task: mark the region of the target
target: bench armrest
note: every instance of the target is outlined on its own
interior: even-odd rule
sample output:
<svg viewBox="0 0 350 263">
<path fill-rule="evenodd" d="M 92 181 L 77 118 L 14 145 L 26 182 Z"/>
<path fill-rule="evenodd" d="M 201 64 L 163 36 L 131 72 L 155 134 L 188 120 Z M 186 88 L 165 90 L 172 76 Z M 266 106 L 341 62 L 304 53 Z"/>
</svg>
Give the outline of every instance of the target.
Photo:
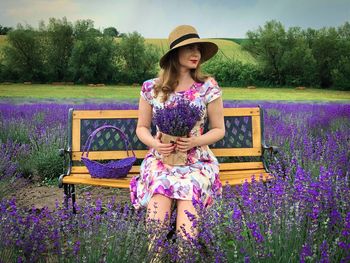
<svg viewBox="0 0 350 263">
<path fill-rule="evenodd" d="M 265 144 L 262 144 L 263 153 L 263 155 L 265 151 L 267 151 L 271 154 L 269 155 L 272 156 L 272 154 L 277 154 L 279 150 L 280 149 L 276 146 L 269 146 Z"/>
<path fill-rule="evenodd" d="M 279 149 L 277 146 L 271 146 L 264 144 L 262 144 L 262 156 L 261 156 L 264 167 L 267 172 L 270 172 L 269 168 L 269 164 L 267 158 L 265 158 L 265 153 L 269 153 L 268 157 L 273 159 L 274 162 L 277 162 L 276 154 L 278 153 Z"/>
<path fill-rule="evenodd" d="M 70 147 L 66 149 L 59 149 L 59 156 L 64 158 L 64 168 L 62 169 L 66 170 L 64 173 L 59 176 L 58 184 L 59 188 L 62 188 L 63 186 L 63 177 L 70 174 L 71 173 L 72 163 L 72 151 Z"/>
</svg>

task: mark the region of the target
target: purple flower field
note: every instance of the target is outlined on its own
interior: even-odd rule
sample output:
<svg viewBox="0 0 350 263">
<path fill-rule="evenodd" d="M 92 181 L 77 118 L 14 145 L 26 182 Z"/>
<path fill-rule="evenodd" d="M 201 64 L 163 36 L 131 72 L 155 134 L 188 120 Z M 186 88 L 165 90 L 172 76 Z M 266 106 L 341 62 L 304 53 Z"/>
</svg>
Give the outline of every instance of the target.
<svg viewBox="0 0 350 263">
<path fill-rule="evenodd" d="M 257 178 L 250 184 L 234 187 L 225 186 L 222 199 L 217 200 L 211 209 L 205 210 L 198 204 L 200 219 L 192 222 L 200 228 L 199 238 L 189 242 L 168 234 L 170 230 L 158 227 L 144 228 L 145 211 L 134 211 L 130 203 L 122 205 L 114 200 L 104 203 L 99 200 L 92 202 L 89 195 L 85 196 L 85 203 L 77 208 L 79 212 L 75 215 L 58 203 L 56 209 L 24 210 L 16 206 L 16 201 L 4 199 L 6 186 L 11 186 L 19 176 L 27 178 L 34 174 L 42 175 L 42 180 L 55 181 L 62 170 L 57 164 L 62 162 L 56 150 L 65 146 L 66 138 L 67 114 L 70 107 L 85 109 L 137 109 L 135 104 L 90 103 L 72 105 L 52 103 L 15 104 L 0 101 L 0 262 L 7 262 L 138 262 L 150 262 L 153 252 L 159 247 L 163 248 L 163 262 L 350 262 L 350 111 L 350 104 L 321 103 L 323 104 L 260 102 L 265 111 L 265 140 L 267 144 L 279 146 L 280 150 L 276 160 L 270 167 L 274 180 L 264 184 Z M 252 102 L 225 102 L 225 107 L 257 106 Z M 152 251 L 148 252 L 147 234 L 155 234 L 157 241 Z M 184 256 L 180 258 L 177 253 L 178 245 L 183 247 Z"/>
</svg>

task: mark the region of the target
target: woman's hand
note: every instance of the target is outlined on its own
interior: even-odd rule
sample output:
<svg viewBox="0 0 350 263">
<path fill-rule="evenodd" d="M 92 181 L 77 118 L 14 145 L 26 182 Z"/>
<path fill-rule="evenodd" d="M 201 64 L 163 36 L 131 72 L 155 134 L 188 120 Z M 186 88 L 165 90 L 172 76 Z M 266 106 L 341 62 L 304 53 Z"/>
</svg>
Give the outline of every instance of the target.
<svg viewBox="0 0 350 263">
<path fill-rule="evenodd" d="M 193 136 L 195 137 L 182 138 L 181 136 L 177 141 L 176 144 L 176 148 L 177 150 L 182 152 L 186 152 L 191 149 L 197 146 L 197 137 Z"/>
<path fill-rule="evenodd" d="M 158 151 L 158 152 L 164 156 L 169 156 L 174 150 L 176 146 L 177 145 L 175 145 L 171 143 L 162 143 L 160 139 L 162 134 L 159 132 L 158 131 L 155 138 L 155 142 L 153 148 Z"/>
</svg>

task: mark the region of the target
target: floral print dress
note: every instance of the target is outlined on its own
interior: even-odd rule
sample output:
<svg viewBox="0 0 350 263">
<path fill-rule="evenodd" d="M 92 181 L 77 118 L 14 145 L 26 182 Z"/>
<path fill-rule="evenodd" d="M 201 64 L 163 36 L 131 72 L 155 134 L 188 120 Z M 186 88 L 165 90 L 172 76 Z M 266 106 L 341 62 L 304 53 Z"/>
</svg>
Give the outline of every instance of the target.
<svg viewBox="0 0 350 263">
<path fill-rule="evenodd" d="M 207 207 L 212 205 L 215 198 L 221 196 L 222 192 L 222 185 L 219 179 L 219 164 L 216 158 L 208 146 L 197 146 L 188 151 L 187 163 L 183 166 L 171 166 L 162 162 L 162 155 L 152 148 L 148 152 L 140 167 L 140 174 L 131 178 L 130 187 L 131 202 L 136 209 L 147 206 L 151 198 L 155 194 L 161 194 L 173 199 L 192 200 L 193 204 L 200 203 Z M 207 117 L 207 104 L 221 96 L 222 92 L 214 78 L 209 78 L 203 83 L 194 83 L 187 91 L 175 92 L 171 94 L 165 103 L 160 101 L 160 96 L 154 99 L 154 87 L 156 79 L 152 79 L 144 82 L 142 86 L 140 94 L 153 108 L 153 114 L 156 108 L 167 106 L 177 99 L 186 99 L 205 110 L 201 119 L 190 132 L 190 136 L 198 136 L 203 134 L 204 127 Z"/>
</svg>

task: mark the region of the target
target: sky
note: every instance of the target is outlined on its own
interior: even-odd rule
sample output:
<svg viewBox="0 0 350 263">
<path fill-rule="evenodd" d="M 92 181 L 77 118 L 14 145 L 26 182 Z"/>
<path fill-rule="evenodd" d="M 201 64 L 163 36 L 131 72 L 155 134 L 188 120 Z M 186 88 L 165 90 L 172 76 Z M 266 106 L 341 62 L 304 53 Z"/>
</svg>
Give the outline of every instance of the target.
<svg viewBox="0 0 350 263">
<path fill-rule="evenodd" d="M 246 32 L 256 30 L 267 22 L 273 19 L 281 22 L 287 28 L 297 26 L 305 29 L 310 28 L 318 29 L 324 27 L 339 26 L 350 20 L 350 0 L 224 0 L 173 0 L 169 1 L 163 0 L 101 0 L 97 1 L 93 0 L 0 0 L 0 25 L 15 27 L 18 23 L 30 25 L 37 28 L 41 19 L 47 24 L 50 17 L 61 18 L 66 17 L 68 21 L 73 22 L 82 19 L 90 19 L 94 21 L 95 28 L 102 29 L 111 26 L 115 27 L 119 32 L 128 33 L 136 31 L 146 38 L 167 38 L 170 31 L 178 25 L 187 24 L 194 26 L 202 38 L 246 38 Z"/>
</svg>

